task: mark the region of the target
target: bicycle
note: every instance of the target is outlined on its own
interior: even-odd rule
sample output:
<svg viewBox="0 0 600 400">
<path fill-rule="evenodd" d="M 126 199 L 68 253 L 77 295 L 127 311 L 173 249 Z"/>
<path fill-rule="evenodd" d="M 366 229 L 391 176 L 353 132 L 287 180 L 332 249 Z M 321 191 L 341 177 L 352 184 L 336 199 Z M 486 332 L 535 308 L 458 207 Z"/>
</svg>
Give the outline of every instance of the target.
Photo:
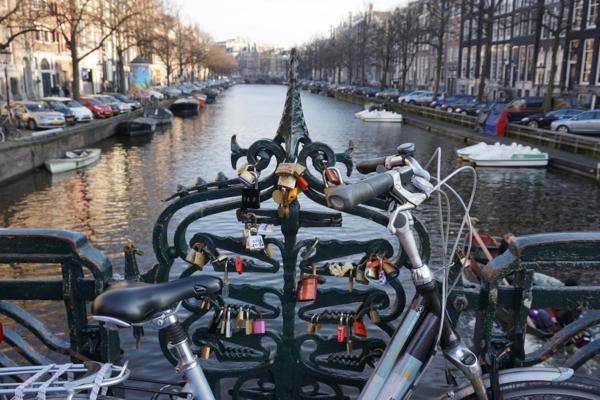
<svg viewBox="0 0 600 400">
<path fill-rule="evenodd" d="M 409 398 L 413 390 L 432 358 L 439 343 L 445 359 L 463 373 L 468 382 L 447 392 L 440 399 L 498 400 L 504 398 L 553 398 L 600 399 L 600 379 L 575 374 L 572 369 L 536 367 L 508 369 L 498 372 L 498 361 L 510 351 L 520 358 L 525 359 L 523 332 L 509 332 L 513 341 L 498 351 L 490 350 L 490 373 L 485 376 L 475 354 L 463 344 L 446 311 L 446 295 L 456 282 L 449 287 L 448 272 L 451 262 L 434 272 L 422 262 L 411 226 L 413 221 L 411 212 L 434 194 L 443 194 L 449 205 L 448 196 L 439 189 L 446 186 L 458 199 L 466 212 L 451 254 L 455 254 L 466 221 L 472 226 L 468 213 L 474 197 L 476 174 L 472 167 L 463 167 L 455 171 L 443 180 L 439 177 L 441 155 L 439 147 L 426 168 L 437 154 L 438 168 L 437 185 L 430 184 L 431 176 L 413 157 L 414 145 L 409 143 L 398 147 L 396 155 L 358 162 L 356 166 L 358 171 L 364 174 L 378 171 L 378 175 L 353 184 L 336 188 L 330 192 L 329 201 L 334 209 L 347 211 L 380 195 L 387 195 L 390 200 L 388 233 L 396 235 L 410 262 L 412 281 L 416 289 L 415 297 L 360 395 L 359 400 L 370 400 L 374 399 L 397 400 Z M 465 205 L 460 197 L 446 182 L 462 170 L 471 170 L 475 179 L 469 204 Z M 437 289 L 434 274 L 441 271 L 443 275 L 442 294 Z M 443 244 L 446 248 L 450 232 L 442 229 Z M 465 261 L 469 258 L 470 244 Z M 450 373 L 449 380 L 454 380 Z"/>
<path fill-rule="evenodd" d="M 21 133 L 17 127 L 12 121 L 10 114 L 6 114 L 8 115 L 2 117 L 2 121 L 0 123 L 0 142 L 4 142 L 6 139 L 11 140 L 15 140 L 21 138 Z"/>
</svg>

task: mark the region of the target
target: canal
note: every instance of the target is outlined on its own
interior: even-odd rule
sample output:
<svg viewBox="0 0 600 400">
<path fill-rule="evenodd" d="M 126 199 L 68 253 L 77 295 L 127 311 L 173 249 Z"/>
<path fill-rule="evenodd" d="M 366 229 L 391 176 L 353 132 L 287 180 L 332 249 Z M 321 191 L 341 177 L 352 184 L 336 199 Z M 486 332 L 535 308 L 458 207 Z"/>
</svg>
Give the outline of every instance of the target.
<svg viewBox="0 0 600 400">
<path fill-rule="evenodd" d="M 130 139 L 115 137 L 98 144 L 103 156 L 97 164 L 84 171 L 53 176 L 42 169 L 0 189 L 0 227 L 69 229 L 85 233 L 93 245 L 109 257 L 117 273 L 123 273 L 122 248 L 128 238 L 147 254 L 137 259 L 143 271 L 155 264 L 150 240 L 154 222 L 166 205 L 162 200 L 174 192 L 178 184 L 191 185 L 200 176 L 211 182 L 221 170 L 229 177 L 236 175 L 230 164 L 230 137 L 236 133 L 240 146 L 247 147 L 259 138 L 273 138 L 277 129 L 285 98 L 285 86 L 238 85 L 222 93 L 216 103 L 208 106 L 199 117 L 175 120 L 172 126 L 150 138 Z M 497 237 L 509 232 L 519 235 L 546 232 L 600 229 L 600 188 L 594 182 L 562 171 L 525 169 L 479 169 L 476 200 L 472 213 L 482 231 Z M 416 157 L 424 164 L 439 146 L 442 150 L 442 177 L 459 167 L 455 153 L 463 144 L 458 140 L 405 125 L 393 124 L 366 124 L 354 118 L 353 114 L 361 110 L 360 106 L 303 92 L 302 99 L 306 121 L 312 140 L 326 142 L 337 152 L 345 151 L 351 139 L 355 144 L 354 160 L 393 154 L 400 143 L 411 142 L 416 144 Z M 154 332 L 147 328 L 140 350 L 135 350 L 134 340 L 128 331 L 121 334 L 125 355 L 136 373 L 156 378 L 175 377 L 171 367 L 162 355 Z M 364 239 L 366 229 L 373 229 L 373 236 L 386 238 L 385 229 L 350 216 L 344 218 L 344 228 L 302 230 L 299 239 L 319 236 L 323 238 Z M 443 361 L 438 357 L 434 361 L 413 398 L 432 399 L 444 390 Z M 212 229 L 221 236 L 240 235 L 240 226 L 232 212 L 205 219 L 193 229 Z M 43 266 L 30 270 L 5 266 L 0 269 L 0 278 L 22 279 L 61 276 L 58 268 Z M 45 323 L 54 329 L 61 330 L 61 304 L 18 304 L 31 310 Z M 423 208 L 420 216 L 432 234 L 434 247 L 440 238 L 435 208 L 434 204 Z M 464 173 L 450 182 L 465 197 L 470 189 L 470 176 Z M 247 277 L 248 284 L 254 279 L 281 287 L 281 275 Z M 402 273 L 409 299 L 414 292 L 410 286 L 408 274 Z M 300 198 L 303 209 L 320 209 L 305 198 Z M 598 283 L 598 279 L 591 275 L 577 277 L 591 283 Z M 184 269 L 183 263 L 175 263 L 173 277 Z M 452 203 L 456 224 L 460 216 L 457 203 Z M 433 264 L 439 265 L 441 258 L 438 250 L 433 256 Z M 473 321 L 465 321 L 463 331 L 468 334 Z M 306 330 L 306 323 L 298 322 L 297 333 Z M 171 228 L 185 216 L 181 213 L 175 216 Z M 355 170 L 348 182 L 356 181 L 361 177 Z M 269 321 L 268 328 L 281 329 L 276 321 Z"/>
</svg>

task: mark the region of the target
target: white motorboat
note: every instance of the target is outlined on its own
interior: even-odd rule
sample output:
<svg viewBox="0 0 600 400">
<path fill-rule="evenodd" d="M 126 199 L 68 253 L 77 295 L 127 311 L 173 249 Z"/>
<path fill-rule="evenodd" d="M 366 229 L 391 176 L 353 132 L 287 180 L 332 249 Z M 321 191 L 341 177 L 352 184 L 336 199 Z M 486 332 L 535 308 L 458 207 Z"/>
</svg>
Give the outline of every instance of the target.
<svg viewBox="0 0 600 400">
<path fill-rule="evenodd" d="M 402 123 L 403 121 L 402 115 L 394 112 L 388 111 L 381 111 L 375 110 L 368 113 L 361 115 L 360 119 L 365 122 L 389 122 Z"/>
<path fill-rule="evenodd" d="M 355 118 L 360 119 L 361 119 L 363 115 L 369 114 L 372 111 L 370 111 L 366 109 L 362 111 L 355 114 L 354 113 Z"/>
<path fill-rule="evenodd" d="M 45 161 L 46 168 L 52 173 L 59 173 L 84 167 L 93 163 L 99 159 L 101 154 L 101 149 L 81 149 L 79 150 L 67 151 L 64 157 L 51 159 Z"/>
<path fill-rule="evenodd" d="M 483 142 L 481 142 L 474 145 L 464 148 L 458 149 L 457 154 L 460 159 L 469 160 L 470 156 L 474 154 L 481 154 L 500 148 L 502 149 L 517 148 L 517 143 L 513 142 L 510 146 L 499 144 L 501 143 L 497 142 L 493 145 L 489 145 Z"/>
<path fill-rule="evenodd" d="M 480 154 L 473 154 L 469 156 L 470 161 L 476 165 L 482 167 L 543 167 L 547 166 L 550 156 L 546 153 L 542 153 L 539 149 L 526 146 L 519 145 L 515 148 L 511 147 L 504 148 L 498 147 Z"/>
</svg>

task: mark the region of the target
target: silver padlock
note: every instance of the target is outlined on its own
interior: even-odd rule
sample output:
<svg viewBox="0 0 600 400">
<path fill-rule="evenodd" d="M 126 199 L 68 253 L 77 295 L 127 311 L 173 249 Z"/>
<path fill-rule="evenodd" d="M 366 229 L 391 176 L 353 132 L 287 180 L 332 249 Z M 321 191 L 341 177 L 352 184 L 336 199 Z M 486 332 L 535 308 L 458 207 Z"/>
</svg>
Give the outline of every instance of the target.
<svg viewBox="0 0 600 400">
<path fill-rule="evenodd" d="M 250 171 L 248 170 L 248 166 L 246 166 L 246 167 L 238 176 L 238 181 L 250 188 L 253 188 L 256 181 L 258 181 L 259 176 L 258 172 L 254 171 Z"/>
<path fill-rule="evenodd" d="M 268 235 L 272 233 L 273 231 L 273 226 L 272 224 L 268 224 L 262 223 L 258 225 L 258 234 L 261 235 Z"/>
<path fill-rule="evenodd" d="M 231 308 L 228 308 L 227 314 L 227 318 L 225 328 L 225 337 L 227 338 L 231 338 L 232 336 L 232 325 L 231 312 Z"/>
<path fill-rule="evenodd" d="M 265 245 L 264 244 L 263 238 L 262 236 L 258 234 L 258 229 L 256 228 L 251 228 L 250 231 L 250 236 L 247 238 L 246 243 L 246 250 L 252 252 L 258 252 L 264 249 Z"/>
</svg>

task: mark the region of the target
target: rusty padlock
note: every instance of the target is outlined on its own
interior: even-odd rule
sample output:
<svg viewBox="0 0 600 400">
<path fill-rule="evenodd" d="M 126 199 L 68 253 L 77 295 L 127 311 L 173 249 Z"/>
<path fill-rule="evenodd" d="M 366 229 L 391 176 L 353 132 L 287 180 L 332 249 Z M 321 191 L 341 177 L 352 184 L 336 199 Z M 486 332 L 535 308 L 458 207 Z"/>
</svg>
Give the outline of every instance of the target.
<svg viewBox="0 0 600 400">
<path fill-rule="evenodd" d="M 312 301 L 316 299 L 317 295 L 317 283 L 318 285 L 316 270 L 316 266 L 313 264 L 311 264 L 312 268 L 312 275 L 305 276 L 303 272 L 301 272 L 301 276 L 297 286 L 297 290 L 296 299 L 297 302 Z"/>
</svg>

